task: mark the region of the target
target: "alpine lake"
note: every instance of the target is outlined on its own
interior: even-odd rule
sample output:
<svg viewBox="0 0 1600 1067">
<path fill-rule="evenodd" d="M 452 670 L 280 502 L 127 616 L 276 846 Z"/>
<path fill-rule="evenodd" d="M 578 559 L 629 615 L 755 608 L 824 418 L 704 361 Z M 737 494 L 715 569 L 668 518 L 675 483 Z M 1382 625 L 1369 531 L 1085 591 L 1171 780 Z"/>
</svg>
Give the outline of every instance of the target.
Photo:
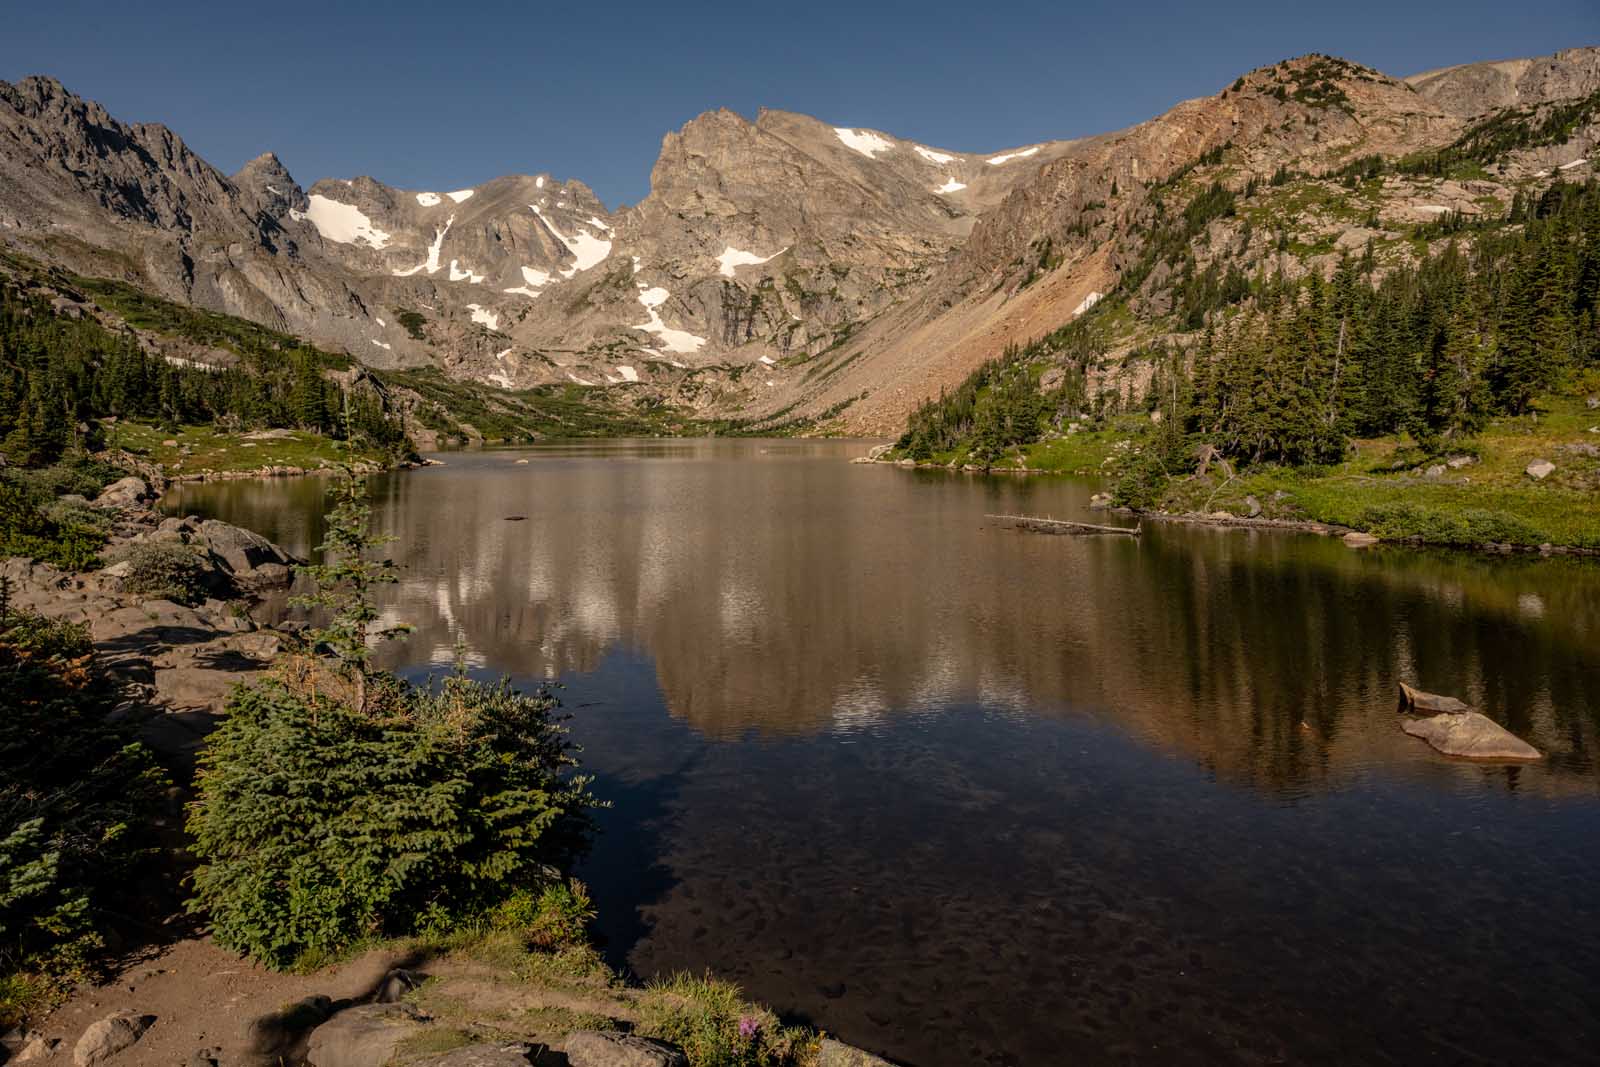
<svg viewBox="0 0 1600 1067">
<path fill-rule="evenodd" d="M 1145 523 L 1142 536 L 1043 536 L 991 520 L 998 513 L 1126 523 L 1089 510 L 1090 481 L 918 471 L 849 463 L 865 442 L 782 440 L 604 440 L 441 455 L 443 465 L 373 477 L 374 524 L 389 535 L 400 581 L 383 591 L 384 618 L 416 629 L 381 653 L 384 664 L 419 682 L 449 670 L 459 641 L 472 674 L 557 686 L 596 793 L 611 803 L 580 875 L 594 892 L 605 952 L 639 977 L 709 969 L 785 1015 L 917 1067 L 1091 1063 L 1600 1063 L 1600 562 L 1347 546 L 1319 535 Z M 238 522 L 305 556 L 322 540 L 326 481 L 302 479 L 178 485 L 163 507 Z M 1459 697 L 1538 747 L 1544 759 L 1514 766 L 1452 761 L 1399 729 L 1399 681 Z"/>
</svg>

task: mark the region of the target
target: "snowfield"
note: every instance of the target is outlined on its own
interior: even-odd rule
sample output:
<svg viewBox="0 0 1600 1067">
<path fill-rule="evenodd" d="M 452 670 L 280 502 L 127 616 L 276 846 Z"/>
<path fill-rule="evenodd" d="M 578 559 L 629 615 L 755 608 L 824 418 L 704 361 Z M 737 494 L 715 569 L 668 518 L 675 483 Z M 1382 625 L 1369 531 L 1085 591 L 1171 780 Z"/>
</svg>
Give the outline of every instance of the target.
<svg viewBox="0 0 1600 1067">
<path fill-rule="evenodd" d="M 990 157 L 985 161 L 990 165 L 1001 165 L 1014 159 L 1025 158 L 1035 155 L 1039 150 L 1038 146 Z"/>
<path fill-rule="evenodd" d="M 1097 291 L 1091 291 L 1072 312 L 1072 317 L 1075 318 L 1080 316 L 1092 308 L 1103 298 L 1103 294 Z"/>
<path fill-rule="evenodd" d="M 852 128 L 835 128 L 834 132 L 847 147 L 869 158 L 875 158 L 880 153 L 890 151 L 895 147 L 893 143 L 870 131 L 859 131 Z"/>
<path fill-rule="evenodd" d="M 523 286 L 508 288 L 503 291 L 507 293 L 521 295 L 532 298 L 539 296 L 539 291 L 552 280 L 552 275 L 547 272 L 526 266 L 521 266 L 520 271 L 525 283 Z"/>
<path fill-rule="evenodd" d="M 311 194 L 306 212 L 298 217 L 309 219 L 324 239 L 347 244 L 362 242 L 376 249 L 385 248 L 390 240 L 390 234 L 380 229 L 356 206 L 342 203 L 318 194 Z"/>
<path fill-rule="evenodd" d="M 451 200 L 458 204 L 462 203 L 474 195 L 475 189 L 467 189 L 450 192 L 446 194 Z"/>
<path fill-rule="evenodd" d="M 498 315 L 493 311 L 475 303 L 466 305 L 471 313 L 471 320 L 492 330 L 498 329 Z"/>
<path fill-rule="evenodd" d="M 941 165 L 951 162 L 955 157 L 949 154 L 938 152 L 920 145 L 915 145 L 912 150 L 930 162 Z"/>
<path fill-rule="evenodd" d="M 688 332 L 667 327 L 661 318 L 658 308 L 670 298 L 669 290 L 659 287 L 647 287 L 642 283 L 638 283 L 641 291 L 638 298 L 649 314 L 649 321 L 633 328 L 659 336 L 663 347 L 669 352 L 682 353 L 695 353 L 706 343 L 706 339 Z"/>
<path fill-rule="evenodd" d="M 752 252 L 741 250 L 729 244 L 717 258 L 719 265 L 719 274 L 733 279 L 737 267 L 763 264 L 788 250 L 788 246 L 766 257 L 761 257 Z"/>
<path fill-rule="evenodd" d="M 573 267 L 560 272 L 564 278 L 569 278 L 598 264 L 609 256 L 613 243 L 582 230 L 570 237 L 561 232 L 538 205 L 528 205 L 557 239 L 567 246 L 574 256 L 576 261 Z"/>
<path fill-rule="evenodd" d="M 966 184 L 958 181 L 953 178 L 949 178 L 942 186 L 935 188 L 935 192 L 939 194 L 948 194 L 956 192 L 966 188 Z"/>
<path fill-rule="evenodd" d="M 416 194 L 416 199 L 419 204 L 424 207 L 429 207 L 438 206 L 442 201 L 441 197 L 437 194 L 432 192 L 421 192 Z"/>
</svg>

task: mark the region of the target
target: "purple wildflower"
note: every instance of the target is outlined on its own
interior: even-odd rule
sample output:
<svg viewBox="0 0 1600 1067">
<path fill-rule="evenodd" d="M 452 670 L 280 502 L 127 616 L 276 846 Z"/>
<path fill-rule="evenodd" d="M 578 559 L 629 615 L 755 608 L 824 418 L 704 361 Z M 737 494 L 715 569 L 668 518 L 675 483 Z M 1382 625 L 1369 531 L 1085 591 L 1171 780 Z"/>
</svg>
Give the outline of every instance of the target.
<svg viewBox="0 0 1600 1067">
<path fill-rule="evenodd" d="M 751 1016 L 742 1016 L 738 1025 L 738 1030 L 740 1037 L 747 1040 L 753 1038 L 756 1034 L 760 1025 L 759 1020 Z"/>
</svg>

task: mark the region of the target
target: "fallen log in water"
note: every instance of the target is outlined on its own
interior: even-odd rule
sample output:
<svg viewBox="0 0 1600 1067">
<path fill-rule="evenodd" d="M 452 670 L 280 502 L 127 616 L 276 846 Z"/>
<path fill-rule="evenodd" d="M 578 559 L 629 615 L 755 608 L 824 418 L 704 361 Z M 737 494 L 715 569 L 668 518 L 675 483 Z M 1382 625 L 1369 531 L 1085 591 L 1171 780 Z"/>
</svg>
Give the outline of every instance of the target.
<svg viewBox="0 0 1600 1067">
<path fill-rule="evenodd" d="M 1017 515 L 991 515 L 985 517 L 1011 524 L 1017 528 L 1039 533 L 1072 535 L 1103 534 L 1123 535 L 1138 537 L 1141 533 L 1141 526 L 1127 527 L 1096 524 L 1076 521 Z"/>
</svg>

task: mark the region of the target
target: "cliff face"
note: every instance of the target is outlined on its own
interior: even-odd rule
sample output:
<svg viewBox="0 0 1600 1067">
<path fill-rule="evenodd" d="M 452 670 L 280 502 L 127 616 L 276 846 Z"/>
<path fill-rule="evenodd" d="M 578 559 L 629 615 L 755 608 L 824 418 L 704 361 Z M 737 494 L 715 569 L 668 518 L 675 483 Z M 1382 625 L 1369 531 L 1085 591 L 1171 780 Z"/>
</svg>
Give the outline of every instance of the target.
<svg viewBox="0 0 1600 1067">
<path fill-rule="evenodd" d="M 1161 116 L 1121 132 L 975 154 L 950 152 L 871 130 L 833 127 L 803 115 L 765 110 L 753 122 L 726 110 L 706 113 L 664 137 L 648 198 L 612 212 L 583 183 L 546 174 L 507 176 L 461 190 L 400 190 L 369 178 L 325 179 L 304 190 L 270 152 L 224 176 L 162 125 L 127 125 L 47 78 L 0 85 L 0 241 L 84 273 L 117 276 L 173 299 L 239 315 L 347 352 L 377 367 L 436 364 L 452 375 L 513 388 L 554 381 L 629 383 L 700 409 L 749 416 L 839 412 L 851 430 L 893 432 L 908 408 L 1003 348 L 1061 325 L 1116 285 L 1158 220 L 1152 192 L 1204 178 L 1236 189 L 1286 168 L 1316 175 L 1371 154 L 1394 158 L 1442 148 L 1494 117 L 1539 117 L 1600 91 L 1600 49 L 1574 49 L 1548 57 L 1449 68 L 1400 80 L 1342 60 L 1312 55 L 1250 72 L 1215 96 L 1183 102 Z M 1505 188 L 1568 164 L 1595 139 L 1592 107 L 1560 141 L 1511 150 L 1486 178 Z M 1397 204 L 1418 191 L 1394 189 Z"/>
</svg>

